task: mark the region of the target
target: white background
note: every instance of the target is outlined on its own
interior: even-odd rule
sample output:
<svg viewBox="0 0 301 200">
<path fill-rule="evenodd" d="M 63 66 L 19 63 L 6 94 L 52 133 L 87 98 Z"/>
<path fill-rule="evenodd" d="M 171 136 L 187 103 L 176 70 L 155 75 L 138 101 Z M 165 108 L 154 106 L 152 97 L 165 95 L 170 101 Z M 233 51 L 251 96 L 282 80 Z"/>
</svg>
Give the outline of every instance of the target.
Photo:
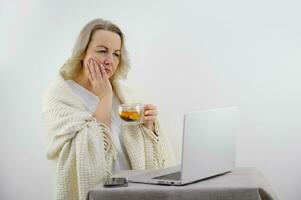
<svg viewBox="0 0 301 200">
<path fill-rule="evenodd" d="M 219 1 L 151 1 L 83 1 L 79 3 L 72 1 L 20 1 L 0 0 L 0 106 L 1 110 L 0 165 L 0 199 L 10 200 L 25 199 L 51 199 L 53 178 L 51 162 L 46 159 L 46 134 L 41 123 L 41 98 L 42 92 L 56 76 L 59 68 L 70 55 L 75 40 L 81 28 L 90 20 L 100 17 L 111 20 L 119 25 L 125 33 L 132 66 L 128 82 L 140 90 L 148 91 L 150 102 L 157 105 L 162 119 L 169 134 L 174 150 L 179 162 L 182 136 L 182 121 L 183 113 L 197 109 L 201 109 L 232 105 L 239 105 L 241 110 L 237 152 L 237 166 L 246 166 L 257 167 L 264 175 L 280 199 L 291 200 L 301 199 L 300 187 L 301 183 L 301 135 L 301 80 L 300 76 L 301 52 L 300 2 L 290 0 L 274 1 L 264 0 L 242 1 L 237 0 Z"/>
</svg>

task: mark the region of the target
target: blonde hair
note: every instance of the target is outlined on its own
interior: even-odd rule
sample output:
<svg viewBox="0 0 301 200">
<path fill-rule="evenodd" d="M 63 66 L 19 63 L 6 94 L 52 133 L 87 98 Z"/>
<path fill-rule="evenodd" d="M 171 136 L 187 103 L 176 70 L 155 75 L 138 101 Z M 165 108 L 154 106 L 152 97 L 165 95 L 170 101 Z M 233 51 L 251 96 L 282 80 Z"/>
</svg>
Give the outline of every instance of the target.
<svg viewBox="0 0 301 200">
<path fill-rule="evenodd" d="M 118 26 L 111 22 L 103 19 L 95 19 L 86 24 L 79 34 L 75 43 L 71 57 L 67 60 L 63 66 L 61 67 L 60 72 L 65 80 L 72 79 L 74 80 L 80 73 L 83 65 L 83 59 L 85 55 L 87 49 L 93 35 L 97 30 L 107 30 L 116 33 L 120 36 L 121 40 L 121 52 L 120 61 L 118 67 L 113 75 L 110 79 L 113 81 L 120 79 L 126 79 L 128 72 L 130 68 L 129 64 L 127 51 L 125 47 L 124 40 L 124 35 Z"/>
</svg>

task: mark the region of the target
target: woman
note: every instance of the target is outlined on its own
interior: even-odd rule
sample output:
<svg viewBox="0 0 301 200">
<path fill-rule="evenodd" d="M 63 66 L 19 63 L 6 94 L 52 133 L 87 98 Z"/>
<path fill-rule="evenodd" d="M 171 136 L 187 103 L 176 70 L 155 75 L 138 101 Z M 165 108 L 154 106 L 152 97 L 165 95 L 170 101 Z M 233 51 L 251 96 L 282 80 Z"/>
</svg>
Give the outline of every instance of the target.
<svg viewBox="0 0 301 200">
<path fill-rule="evenodd" d="M 125 79 L 129 69 L 128 61 L 124 41 L 124 35 L 116 25 L 103 19 L 95 19 L 89 23 L 82 29 L 75 44 L 72 56 L 62 67 L 57 79 L 48 90 L 43 100 L 43 117 L 49 136 L 49 142 L 47 158 L 54 161 L 56 181 L 56 199 L 85 199 L 89 189 L 104 181 L 108 177 L 119 170 L 164 168 L 174 164 L 174 158 L 168 141 L 164 132 L 157 121 L 157 108 L 151 104 L 145 105 L 145 117 L 142 124 L 129 126 L 121 124 L 117 109 L 119 104 L 137 102 L 130 94 L 130 90 L 123 86 L 120 80 Z"/>
</svg>

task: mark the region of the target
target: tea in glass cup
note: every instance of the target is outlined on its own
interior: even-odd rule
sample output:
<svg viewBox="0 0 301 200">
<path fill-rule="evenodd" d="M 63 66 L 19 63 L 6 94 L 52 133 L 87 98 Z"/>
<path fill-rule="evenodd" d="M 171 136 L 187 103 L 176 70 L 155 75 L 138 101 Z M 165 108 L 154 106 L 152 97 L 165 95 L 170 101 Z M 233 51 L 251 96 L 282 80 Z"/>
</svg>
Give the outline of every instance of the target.
<svg viewBox="0 0 301 200">
<path fill-rule="evenodd" d="M 121 104 L 119 107 L 119 115 L 123 122 L 130 125 L 137 125 L 141 123 L 142 123 L 144 115 L 144 105 L 140 103 L 129 103 L 125 104 Z"/>
</svg>

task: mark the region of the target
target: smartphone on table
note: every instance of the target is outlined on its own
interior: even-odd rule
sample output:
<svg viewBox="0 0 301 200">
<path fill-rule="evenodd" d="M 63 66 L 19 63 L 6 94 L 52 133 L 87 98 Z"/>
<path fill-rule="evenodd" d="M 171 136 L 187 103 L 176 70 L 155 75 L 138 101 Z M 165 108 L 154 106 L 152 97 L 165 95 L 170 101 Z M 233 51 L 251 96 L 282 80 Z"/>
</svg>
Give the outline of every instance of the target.
<svg viewBox="0 0 301 200">
<path fill-rule="evenodd" d="M 104 182 L 103 187 L 126 187 L 128 186 L 128 182 L 127 182 L 126 178 L 120 177 L 113 177 L 109 178 Z"/>
</svg>

